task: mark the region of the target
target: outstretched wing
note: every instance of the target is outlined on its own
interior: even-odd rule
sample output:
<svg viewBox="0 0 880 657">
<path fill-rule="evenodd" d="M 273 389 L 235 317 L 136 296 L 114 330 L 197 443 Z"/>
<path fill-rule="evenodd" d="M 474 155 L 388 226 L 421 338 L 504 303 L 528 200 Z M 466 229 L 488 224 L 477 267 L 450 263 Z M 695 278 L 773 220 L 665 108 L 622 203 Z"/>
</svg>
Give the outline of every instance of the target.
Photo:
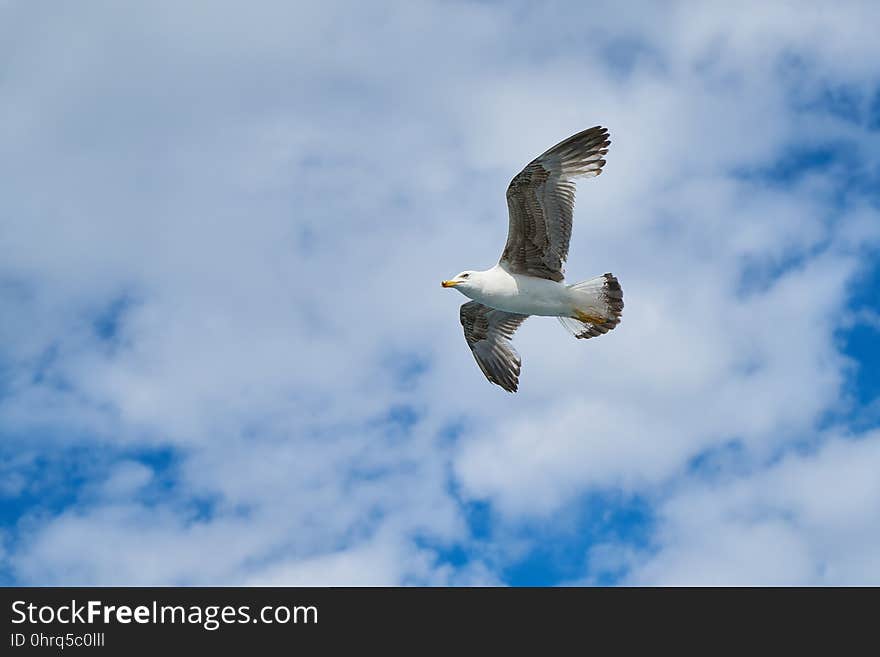
<svg viewBox="0 0 880 657">
<path fill-rule="evenodd" d="M 575 190 L 573 178 L 581 176 L 588 177 L 599 175 L 605 162 L 603 158 L 610 143 L 607 129 L 597 126 L 573 135 L 550 149 L 527 165 L 511 182 L 507 191 L 509 214 L 509 235 L 500 261 L 510 272 L 559 281 L 564 280 L 563 265 L 567 257 L 571 233 Z"/>
<path fill-rule="evenodd" d="M 491 308 L 472 300 L 460 307 L 460 320 L 464 330 L 464 335 L 477 363 L 489 381 L 498 385 L 509 392 L 516 392 L 521 363 L 520 357 L 511 344 L 510 340 L 516 330 L 529 315 L 511 313 Z"/>
</svg>

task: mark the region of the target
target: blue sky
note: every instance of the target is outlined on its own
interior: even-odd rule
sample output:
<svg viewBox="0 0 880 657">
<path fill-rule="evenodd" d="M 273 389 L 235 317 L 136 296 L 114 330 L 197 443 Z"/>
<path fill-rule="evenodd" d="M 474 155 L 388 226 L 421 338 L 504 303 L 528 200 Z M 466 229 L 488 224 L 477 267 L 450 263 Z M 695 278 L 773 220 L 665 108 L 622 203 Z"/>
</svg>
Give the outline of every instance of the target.
<svg viewBox="0 0 880 657">
<path fill-rule="evenodd" d="M 880 109 L 876 3 L 719 5 L 703 3 L 252 3 L 78 3 L 77 7 L 0 2 L 0 182 L 0 581 L 4 584 L 451 584 L 880 584 Z M 511 396 L 484 381 L 464 343 L 457 318 L 461 296 L 439 288 L 441 278 L 495 264 L 506 234 L 505 184 L 528 160 L 569 134 L 598 123 L 610 128 L 612 144 L 604 174 L 579 184 L 568 276 L 574 282 L 611 270 L 622 282 L 627 305 L 621 326 L 599 340 L 574 341 L 553 320 L 529 319 L 515 336 L 524 364 L 520 392 Z"/>
</svg>

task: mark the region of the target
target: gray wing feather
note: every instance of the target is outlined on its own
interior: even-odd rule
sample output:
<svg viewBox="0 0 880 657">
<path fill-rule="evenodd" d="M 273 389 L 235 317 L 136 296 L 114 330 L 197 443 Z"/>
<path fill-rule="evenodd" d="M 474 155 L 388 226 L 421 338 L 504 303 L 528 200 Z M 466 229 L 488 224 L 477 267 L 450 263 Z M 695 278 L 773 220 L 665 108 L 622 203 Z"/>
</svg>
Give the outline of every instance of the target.
<svg viewBox="0 0 880 657">
<path fill-rule="evenodd" d="M 559 281 L 564 279 L 563 266 L 568 254 L 575 194 L 575 185 L 572 179 L 579 176 L 595 176 L 600 174 L 605 163 L 604 156 L 610 143 L 607 129 L 597 126 L 571 136 L 553 147 L 527 165 L 511 182 L 507 191 L 509 214 L 509 230 L 507 242 L 500 261 L 511 272 Z"/>
<path fill-rule="evenodd" d="M 474 301 L 462 305 L 460 311 L 460 320 L 464 330 L 464 335 L 478 365 L 489 381 L 498 385 L 509 392 L 516 392 L 521 365 L 520 358 L 510 341 L 515 331 L 528 316 L 494 309 Z"/>
</svg>

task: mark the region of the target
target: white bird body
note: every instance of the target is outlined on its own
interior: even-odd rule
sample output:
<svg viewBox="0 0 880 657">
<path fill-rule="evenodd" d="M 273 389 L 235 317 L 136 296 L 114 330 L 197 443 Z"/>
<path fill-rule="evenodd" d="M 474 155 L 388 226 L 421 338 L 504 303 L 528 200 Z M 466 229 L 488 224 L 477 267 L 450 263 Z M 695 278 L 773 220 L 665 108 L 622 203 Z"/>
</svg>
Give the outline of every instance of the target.
<svg viewBox="0 0 880 657">
<path fill-rule="evenodd" d="M 471 272 L 466 283 L 454 286 L 466 296 L 491 308 L 524 315 L 572 317 L 581 294 L 560 282 L 510 272 L 499 264 L 486 271 Z"/>
<path fill-rule="evenodd" d="M 465 271 L 442 283 L 443 287 L 456 289 L 472 300 L 460 307 L 460 319 L 466 340 L 478 365 L 489 381 L 510 392 L 517 391 L 521 361 L 511 342 L 512 335 L 529 315 L 555 316 L 571 334 L 580 339 L 595 337 L 607 333 L 619 324 L 623 308 L 623 295 L 618 279 L 609 273 L 572 285 L 564 284 L 563 264 L 567 258 L 571 234 L 575 187 L 573 178 L 597 176 L 601 173 L 609 142 L 607 129 L 597 126 L 569 137 L 535 159 L 513 178 L 507 190 L 509 217 L 508 238 L 498 265 L 484 271 Z"/>
</svg>

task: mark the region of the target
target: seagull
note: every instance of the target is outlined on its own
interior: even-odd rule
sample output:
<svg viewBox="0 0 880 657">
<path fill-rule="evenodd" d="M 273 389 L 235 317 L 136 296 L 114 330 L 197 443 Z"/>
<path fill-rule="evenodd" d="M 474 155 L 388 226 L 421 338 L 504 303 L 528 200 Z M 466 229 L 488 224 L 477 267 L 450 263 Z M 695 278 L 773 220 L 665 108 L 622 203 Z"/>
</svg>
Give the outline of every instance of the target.
<svg viewBox="0 0 880 657">
<path fill-rule="evenodd" d="M 440 284 L 445 288 L 454 288 L 472 300 L 461 306 L 460 317 L 465 339 L 479 367 L 489 381 L 512 393 L 518 389 L 521 359 L 511 343 L 514 332 L 531 315 L 556 317 L 575 338 L 586 339 L 605 334 L 619 324 L 623 308 L 622 288 L 615 276 L 609 273 L 572 285 L 565 285 L 563 266 L 568 254 L 575 192 L 574 178 L 599 176 L 610 142 L 607 128 L 596 126 L 569 137 L 536 158 L 513 178 L 507 189 L 509 220 L 508 238 L 500 260 L 494 267 L 484 271 L 466 270 Z"/>
</svg>

